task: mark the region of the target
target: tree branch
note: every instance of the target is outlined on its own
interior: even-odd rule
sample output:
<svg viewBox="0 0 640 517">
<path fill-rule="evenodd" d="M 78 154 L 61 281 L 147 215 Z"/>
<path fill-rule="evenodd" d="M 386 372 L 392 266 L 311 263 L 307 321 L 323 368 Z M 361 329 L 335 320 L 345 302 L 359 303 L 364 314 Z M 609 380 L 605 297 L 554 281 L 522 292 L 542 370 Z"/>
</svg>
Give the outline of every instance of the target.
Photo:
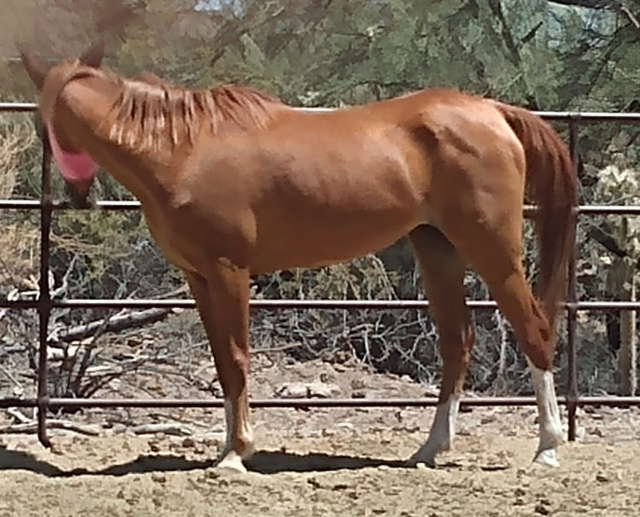
<svg viewBox="0 0 640 517">
<path fill-rule="evenodd" d="M 620 258 L 624 258 L 629 256 L 627 252 L 621 248 L 613 237 L 600 228 L 593 226 L 588 232 L 587 236 L 597 242 L 614 255 Z M 635 268 L 640 271 L 640 260 L 636 262 Z"/>
<path fill-rule="evenodd" d="M 636 17 L 623 2 L 608 0 L 592 1 L 594 0 L 549 0 L 550 3 L 553 3 L 566 6 L 572 6 L 593 9 L 608 9 L 616 11 L 626 17 L 636 29 L 640 30 L 640 23 Z"/>
<path fill-rule="evenodd" d="M 610 7 L 610 2 L 604 1 L 582 0 L 547 0 L 551 3 L 560 4 L 560 5 L 581 7 L 585 8 L 598 9 L 605 9 Z"/>
<path fill-rule="evenodd" d="M 489 6 L 495 17 L 499 20 L 501 27 L 501 34 L 506 47 L 509 53 L 509 59 L 515 66 L 520 67 L 521 63 L 521 57 L 516 44 L 514 41 L 513 37 L 503 13 L 501 4 L 499 0 L 489 0 Z"/>
<path fill-rule="evenodd" d="M 60 332 L 58 339 L 64 342 L 69 342 L 85 338 L 92 335 L 104 326 L 103 332 L 117 332 L 128 328 L 140 326 L 160 321 L 173 312 L 173 309 L 165 308 L 153 308 L 149 309 L 122 315 L 112 316 L 106 323 L 102 320 L 88 323 L 69 328 Z"/>
</svg>

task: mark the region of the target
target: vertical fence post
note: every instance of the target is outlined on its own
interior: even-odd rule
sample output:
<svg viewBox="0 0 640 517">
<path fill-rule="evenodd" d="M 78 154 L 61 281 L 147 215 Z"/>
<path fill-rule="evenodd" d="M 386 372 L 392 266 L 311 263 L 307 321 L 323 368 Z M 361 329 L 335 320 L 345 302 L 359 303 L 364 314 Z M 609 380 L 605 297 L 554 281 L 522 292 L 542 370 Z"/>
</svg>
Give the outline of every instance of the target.
<svg viewBox="0 0 640 517">
<path fill-rule="evenodd" d="M 577 221 L 579 216 L 576 205 L 575 210 L 574 227 L 571 239 L 571 248 L 568 267 L 567 304 L 567 333 L 568 371 L 567 394 L 568 428 L 568 441 L 575 441 L 576 435 L 576 417 L 579 393 L 578 392 L 577 352 L 576 343 L 577 311 L 576 259 Z M 578 172 L 578 140 L 579 114 L 569 118 L 569 147 L 575 176 Z"/>
<path fill-rule="evenodd" d="M 46 417 L 49 404 L 49 398 L 47 380 L 47 364 L 48 328 L 52 307 L 49 282 L 50 234 L 53 206 L 51 188 L 51 151 L 47 132 L 43 131 L 42 144 L 43 142 L 41 197 L 41 238 L 40 263 L 39 296 L 37 307 L 39 318 L 39 349 L 37 395 L 38 423 L 38 437 L 41 444 L 46 447 L 50 447 L 51 443 L 47 436 L 46 423 Z"/>
</svg>

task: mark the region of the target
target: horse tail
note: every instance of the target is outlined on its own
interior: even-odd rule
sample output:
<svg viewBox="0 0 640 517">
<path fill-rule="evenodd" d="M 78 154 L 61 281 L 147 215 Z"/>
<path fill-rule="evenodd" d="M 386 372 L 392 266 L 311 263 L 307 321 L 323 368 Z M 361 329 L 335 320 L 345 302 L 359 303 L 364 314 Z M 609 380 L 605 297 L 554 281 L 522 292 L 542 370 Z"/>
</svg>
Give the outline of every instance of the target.
<svg viewBox="0 0 640 517">
<path fill-rule="evenodd" d="M 575 228 L 575 219 L 574 208 L 577 202 L 577 180 L 570 154 L 567 147 L 555 130 L 545 121 L 528 110 L 496 102 L 497 107 L 522 144 L 526 159 L 526 190 L 525 199 L 538 206 L 535 219 L 538 237 L 540 270 L 536 290 L 538 297 L 542 302 L 549 321 L 553 329 L 560 302 L 564 299 L 568 264 L 574 240 Z"/>
</svg>

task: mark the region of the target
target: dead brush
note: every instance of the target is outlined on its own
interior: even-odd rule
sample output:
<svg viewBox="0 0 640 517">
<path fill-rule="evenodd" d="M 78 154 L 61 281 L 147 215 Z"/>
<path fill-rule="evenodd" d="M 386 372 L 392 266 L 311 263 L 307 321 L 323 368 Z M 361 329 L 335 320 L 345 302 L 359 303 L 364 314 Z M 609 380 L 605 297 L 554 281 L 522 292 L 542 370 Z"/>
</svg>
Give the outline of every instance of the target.
<svg viewBox="0 0 640 517">
<path fill-rule="evenodd" d="M 18 221 L 13 214 L 6 212 L 0 215 L 0 296 L 9 296 L 11 291 L 18 290 L 32 290 L 37 287 L 36 273 L 39 252 L 38 229 L 29 223 Z M 0 199 L 11 199 L 17 185 L 18 168 L 23 162 L 24 153 L 33 148 L 37 141 L 37 135 L 33 124 L 30 119 L 25 118 L 17 120 L 12 119 L 3 121 L 0 125 Z"/>
</svg>

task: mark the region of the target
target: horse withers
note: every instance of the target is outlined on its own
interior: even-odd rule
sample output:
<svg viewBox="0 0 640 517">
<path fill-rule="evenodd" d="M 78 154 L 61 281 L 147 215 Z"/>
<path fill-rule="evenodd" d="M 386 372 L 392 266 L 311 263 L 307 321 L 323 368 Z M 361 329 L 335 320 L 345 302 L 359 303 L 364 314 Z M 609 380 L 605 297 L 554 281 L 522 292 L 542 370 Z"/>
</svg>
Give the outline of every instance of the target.
<svg viewBox="0 0 640 517">
<path fill-rule="evenodd" d="M 23 51 L 24 66 L 40 91 L 40 114 L 48 132 L 59 169 L 78 200 L 86 199 L 98 164 L 138 198 L 153 238 L 170 261 L 184 271 L 208 337 L 225 398 L 227 441 L 217 465 L 242 472 L 255 444 L 249 417 L 248 380 L 249 358 L 249 283 L 252 275 L 299 267 L 316 267 L 344 261 L 382 249 L 406 235 L 415 253 L 438 332 L 443 368 L 439 401 L 428 439 L 407 462 L 434 465 L 436 454 L 452 446 L 460 399 L 475 336 L 465 302 L 463 279 L 468 265 L 482 277 L 512 327 L 529 364 L 539 412 L 539 441 L 535 461 L 557 466 L 556 447 L 564 440 L 552 375 L 555 320 L 564 291 L 567 265 L 574 228 L 573 209 L 576 198 L 576 182 L 568 150 L 552 127 L 527 110 L 447 89 L 430 89 L 365 105 L 324 112 L 302 112 L 252 88 L 231 86 L 199 91 L 170 85 L 161 80 L 129 79 L 99 68 L 104 48 L 98 44 L 80 58 L 47 67 Z M 535 297 L 522 268 L 522 227 L 525 196 L 539 206 L 536 218 L 540 249 L 539 296 Z"/>
</svg>

